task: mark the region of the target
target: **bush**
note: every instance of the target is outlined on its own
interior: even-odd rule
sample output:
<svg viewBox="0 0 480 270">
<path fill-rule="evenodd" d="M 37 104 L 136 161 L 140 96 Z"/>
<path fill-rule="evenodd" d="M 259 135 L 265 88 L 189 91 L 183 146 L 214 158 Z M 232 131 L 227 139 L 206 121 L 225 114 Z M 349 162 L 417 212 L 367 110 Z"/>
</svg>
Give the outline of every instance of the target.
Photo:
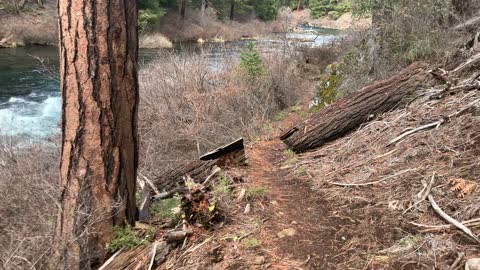
<svg viewBox="0 0 480 270">
<path fill-rule="evenodd" d="M 242 136 L 247 140 L 253 140 L 258 136 L 261 128 L 278 112 L 294 105 L 304 96 L 309 87 L 295 72 L 295 55 L 271 55 L 260 57 L 263 67 L 263 75 L 254 80 L 234 63 L 233 59 L 223 58 L 225 60 L 216 63 L 217 68 L 212 70 L 207 51 L 199 55 L 191 54 L 174 55 L 169 53 L 164 53 L 140 71 L 141 92 L 139 129 L 141 140 L 141 164 L 147 174 L 161 175 L 164 171 L 190 160 L 196 160 L 199 155 Z"/>
<path fill-rule="evenodd" d="M 125 227 L 116 226 L 113 228 L 114 234 L 114 238 L 111 242 L 107 244 L 107 250 L 112 253 L 117 251 L 121 249 L 131 249 L 137 247 L 141 245 L 148 244 L 149 242 L 147 238 L 150 236 L 146 235 L 146 238 L 141 238 L 128 223 Z"/>
<path fill-rule="evenodd" d="M 328 13 L 328 17 L 333 20 L 337 20 L 341 15 L 338 11 L 329 11 Z"/>
<path fill-rule="evenodd" d="M 263 64 L 258 52 L 255 47 L 254 43 L 248 43 L 243 51 L 241 52 L 240 57 L 240 66 L 243 71 L 250 77 L 254 79 L 264 74 L 264 69 Z"/>
</svg>

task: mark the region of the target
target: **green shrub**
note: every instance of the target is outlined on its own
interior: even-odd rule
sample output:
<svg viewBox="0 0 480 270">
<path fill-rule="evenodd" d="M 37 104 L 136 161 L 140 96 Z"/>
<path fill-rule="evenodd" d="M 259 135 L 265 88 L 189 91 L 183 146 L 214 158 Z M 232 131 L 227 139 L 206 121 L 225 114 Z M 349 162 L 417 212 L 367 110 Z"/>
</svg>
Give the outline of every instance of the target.
<svg viewBox="0 0 480 270">
<path fill-rule="evenodd" d="M 346 0 L 345 1 L 331 0 L 309 0 L 309 7 L 311 11 L 311 16 L 315 18 L 323 17 L 327 15 L 333 19 L 337 19 L 343 14 L 350 11 L 350 2 Z"/>
<path fill-rule="evenodd" d="M 248 43 L 245 48 L 240 55 L 240 67 L 248 76 L 252 78 L 256 78 L 261 76 L 265 73 L 265 69 L 261 58 L 254 44 L 255 43 Z"/>
<path fill-rule="evenodd" d="M 156 24 L 165 13 L 163 10 L 159 9 L 154 10 L 150 9 L 144 9 L 139 11 L 138 20 L 138 27 L 140 32 L 143 32 L 149 30 L 150 26 Z"/>
<path fill-rule="evenodd" d="M 128 223 L 125 227 L 116 226 L 113 228 L 114 232 L 114 239 L 109 243 L 107 245 L 106 249 L 110 252 L 115 252 L 123 248 L 127 249 L 131 249 L 139 246 L 145 244 L 149 243 L 148 238 L 151 236 L 147 234 L 144 238 L 140 237 L 133 229 Z"/>
<path fill-rule="evenodd" d="M 245 194 L 245 198 L 250 201 L 251 200 L 252 200 L 265 197 L 268 190 L 264 187 L 253 187 L 247 189 Z"/>
<path fill-rule="evenodd" d="M 230 195 L 231 191 L 230 186 L 230 182 L 228 178 L 224 175 L 223 174 L 219 176 L 213 188 L 214 196 L 217 198 L 221 198 Z"/>
<path fill-rule="evenodd" d="M 333 20 L 337 20 L 341 15 L 338 11 L 329 11 L 328 13 L 328 17 Z"/>
<path fill-rule="evenodd" d="M 309 110 L 316 111 L 330 104 L 336 100 L 338 93 L 338 87 L 340 83 L 340 77 L 337 72 L 336 65 L 328 65 L 329 73 L 325 78 L 320 80 L 317 86 L 317 89 L 314 97 L 315 105 Z"/>
<path fill-rule="evenodd" d="M 155 202 L 151 205 L 150 210 L 153 216 L 155 216 L 166 219 L 172 219 L 178 217 L 178 207 L 179 209 L 181 203 L 181 199 L 180 196 L 176 195 L 173 198 L 165 199 Z"/>
<path fill-rule="evenodd" d="M 245 247 L 249 249 L 253 249 L 259 247 L 261 245 L 261 241 L 254 237 L 250 237 L 248 238 L 243 240 L 243 243 Z"/>
</svg>

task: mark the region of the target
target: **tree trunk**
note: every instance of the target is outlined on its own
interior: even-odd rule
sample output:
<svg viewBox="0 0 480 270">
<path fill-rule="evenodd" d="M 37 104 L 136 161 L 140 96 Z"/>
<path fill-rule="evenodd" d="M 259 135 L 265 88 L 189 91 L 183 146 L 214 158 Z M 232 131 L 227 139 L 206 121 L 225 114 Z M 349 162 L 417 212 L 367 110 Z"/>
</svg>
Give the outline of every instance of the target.
<svg viewBox="0 0 480 270">
<path fill-rule="evenodd" d="M 44 8 L 43 0 L 37 0 L 37 4 L 39 8 Z"/>
<path fill-rule="evenodd" d="M 72 0 L 59 0 L 58 5 L 60 40 L 59 47 L 62 102 L 62 148 L 60 170 L 60 199 L 61 207 L 57 217 L 55 250 L 50 267 L 56 269 L 89 269 L 99 266 L 106 256 L 105 246 L 113 238 L 113 225 L 123 226 L 127 222 L 134 226 L 135 218 L 135 202 L 136 178 L 138 162 L 137 133 L 138 84 L 137 71 L 138 46 L 137 31 L 137 1 L 133 0 L 76 1 Z"/>
<path fill-rule="evenodd" d="M 185 18 L 186 8 L 186 0 L 182 0 L 181 2 L 180 11 L 180 15 L 183 20 Z"/>
<path fill-rule="evenodd" d="M 415 63 L 396 75 L 384 80 L 376 82 L 335 102 L 331 105 L 320 110 L 312 115 L 306 120 L 296 125 L 285 133 L 279 138 L 295 152 L 303 152 L 320 146 L 344 135 L 361 125 L 363 123 L 382 113 L 392 109 L 399 105 L 403 99 L 414 92 L 421 83 L 425 81 L 428 77 L 426 70 L 427 66 L 421 63 Z"/>
<path fill-rule="evenodd" d="M 235 10 L 235 0 L 231 0 L 230 3 L 230 14 L 229 18 L 232 22 L 234 20 Z"/>
</svg>

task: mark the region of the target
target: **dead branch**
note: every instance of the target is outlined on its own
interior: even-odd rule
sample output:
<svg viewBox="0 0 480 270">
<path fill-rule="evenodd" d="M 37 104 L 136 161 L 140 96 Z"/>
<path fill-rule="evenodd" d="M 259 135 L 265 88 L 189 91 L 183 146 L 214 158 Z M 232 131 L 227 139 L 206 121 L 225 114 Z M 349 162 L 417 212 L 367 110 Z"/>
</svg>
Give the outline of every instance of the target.
<svg viewBox="0 0 480 270">
<path fill-rule="evenodd" d="M 458 252 L 457 257 L 453 264 L 450 266 L 450 270 L 455 270 L 458 266 L 464 257 L 465 255 L 466 254 L 462 252 Z"/>
<path fill-rule="evenodd" d="M 468 28 L 475 25 L 475 24 L 480 23 L 480 14 L 478 14 L 478 15 L 468 20 L 457 25 L 453 27 L 453 30 L 462 30 L 466 28 Z"/>
<path fill-rule="evenodd" d="M 329 182 L 329 184 L 335 185 L 337 186 L 348 187 L 365 186 L 372 185 L 388 180 L 403 174 L 411 171 L 415 171 L 418 169 L 414 168 L 416 169 L 407 169 L 394 174 L 383 178 L 376 181 L 369 182 L 363 183 L 345 183 L 333 182 Z"/>
<path fill-rule="evenodd" d="M 416 202 L 402 213 L 403 214 L 407 213 L 409 210 L 415 207 L 423 201 L 426 200 L 432 189 L 435 181 L 435 172 L 434 172 L 430 181 L 428 185 L 425 185 L 424 183 L 424 187 L 422 190 L 418 195 L 417 193 L 417 198 Z M 423 183 L 423 180 L 422 181 Z"/>
<path fill-rule="evenodd" d="M 480 243 L 480 239 L 468 228 L 463 224 L 458 221 L 447 214 L 441 209 L 435 201 L 432 195 L 428 195 L 428 199 L 431 205 L 435 212 L 439 215 L 445 220 L 463 232 L 471 238 L 475 240 L 476 242 Z"/>
<path fill-rule="evenodd" d="M 437 121 L 429 124 L 424 125 L 414 129 L 405 132 L 396 138 L 390 141 L 386 146 L 387 147 L 391 146 L 391 145 L 395 144 L 404 138 L 417 132 L 428 129 L 435 128 L 433 127 L 437 128 L 446 121 L 443 119 L 441 119 Z"/>
<path fill-rule="evenodd" d="M 464 63 L 460 65 L 449 73 L 450 74 L 454 76 L 458 76 L 463 72 L 473 66 L 479 63 L 480 61 L 480 53 L 477 53 L 471 57 Z"/>
</svg>

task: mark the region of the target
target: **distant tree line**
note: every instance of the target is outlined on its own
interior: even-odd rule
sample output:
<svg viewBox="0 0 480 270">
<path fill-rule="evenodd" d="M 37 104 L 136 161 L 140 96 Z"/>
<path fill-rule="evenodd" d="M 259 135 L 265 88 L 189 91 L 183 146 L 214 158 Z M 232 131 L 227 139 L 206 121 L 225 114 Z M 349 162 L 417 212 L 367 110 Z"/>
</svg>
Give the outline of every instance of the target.
<svg viewBox="0 0 480 270">
<path fill-rule="evenodd" d="M 187 10 L 198 10 L 203 17 L 205 10 L 210 7 L 215 11 L 219 19 L 224 20 L 239 20 L 243 18 L 250 18 L 253 16 L 264 21 L 275 20 L 281 7 L 289 7 L 293 10 L 299 10 L 309 8 L 312 10 L 312 16 L 319 17 L 329 15 L 333 17 L 338 17 L 343 13 L 349 11 L 349 0 L 139 0 L 140 10 L 139 23 L 141 29 L 156 22 L 165 14 L 167 10 L 177 10 L 182 19 L 188 17 Z"/>
</svg>

